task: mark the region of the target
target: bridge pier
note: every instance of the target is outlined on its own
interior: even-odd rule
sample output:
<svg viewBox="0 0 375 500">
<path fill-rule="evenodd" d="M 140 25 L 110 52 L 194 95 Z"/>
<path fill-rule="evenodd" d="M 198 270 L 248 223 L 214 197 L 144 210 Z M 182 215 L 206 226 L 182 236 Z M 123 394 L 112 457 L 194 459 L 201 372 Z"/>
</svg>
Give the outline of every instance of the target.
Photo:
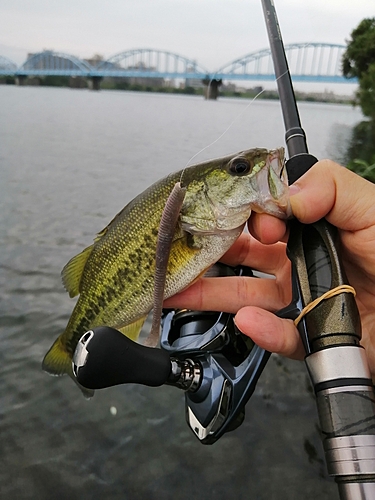
<svg viewBox="0 0 375 500">
<path fill-rule="evenodd" d="M 205 99 L 214 100 L 216 100 L 219 94 L 219 86 L 222 85 L 222 80 L 212 79 L 206 79 L 202 80 L 203 84 L 206 85 Z"/>
<path fill-rule="evenodd" d="M 93 76 L 88 78 L 88 85 L 89 89 L 97 91 L 101 90 L 100 89 L 100 83 L 102 79 L 102 77 L 98 76 Z"/>
<path fill-rule="evenodd" d="M 26 83 L 27 75 L 15 75 L 15 84 L 19 86 L 24 86 Z"/>
</svg>

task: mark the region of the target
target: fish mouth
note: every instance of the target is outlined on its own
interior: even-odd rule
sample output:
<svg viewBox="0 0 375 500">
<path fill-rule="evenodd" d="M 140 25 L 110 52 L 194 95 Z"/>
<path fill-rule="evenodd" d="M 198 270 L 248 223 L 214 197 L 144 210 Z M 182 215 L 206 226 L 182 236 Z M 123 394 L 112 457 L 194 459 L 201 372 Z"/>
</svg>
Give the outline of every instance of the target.
<svg viewBox="0 0 375 500">
<path fill-rule="evenodd" d="M 283 147 L 270 152 L 266 160 L 266 166 L 255 176 L 256 187 L 257 191 L 263 195 L 250 205 L 252 210 L 259 213 L 266 212 L 279 218 L 285 219 L 291 217 L 292 213 L 289 197 L 288 179 Z"/>
</svg>

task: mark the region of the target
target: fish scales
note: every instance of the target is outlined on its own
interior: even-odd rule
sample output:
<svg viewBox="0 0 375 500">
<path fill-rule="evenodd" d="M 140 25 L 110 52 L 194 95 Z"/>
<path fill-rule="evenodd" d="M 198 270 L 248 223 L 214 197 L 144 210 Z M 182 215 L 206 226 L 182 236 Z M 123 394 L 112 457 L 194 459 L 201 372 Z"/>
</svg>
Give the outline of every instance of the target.
<svg viewBox="0 0 375 500">
<path fill-rule="evenodd" d="M 117 328 L 123 326 L 125 322 L 131 323 L 145 313 L 145 308 L 149 303 L 146 294 L 148 288 L 152 289 L 155 266 L 155 251 L 157 239 L 157 228 L 165 202 L 175 182 L 175 176 L 171 176 L 157 186 L 155 190 L 151 191 L 150 196 L 129 204 L 121 211 L 109 225 L 107 230 L 94 246 L 87 262 L 80 286 L 80 298 L 68 324 L 65 336 L 68 336 L 70 331 L 75 331 L 74 345 L 83 334 L 82 327 L 77 328 L 83 314 L 87 314 L 92 308 L 91 304 L 96 302 L 101 305 L 99 313 L 90 322 L 90 328 L 100 325 L 110 324 Z"/>
<path fill-rule="evenodd" d="M 95 239 L 93 244 L 71 260 L 63 270 L 63 282 L 72 297 L 80 295 L 65 330 L 57 339 L 44 358 L 43 367 L 47 372 L 57 375 L 67 373 L 72 376 L 71 361 L 77 342 L 86 331 L 97 326 L 106 325 L 119 329 L 131 338 L 136 339 L 147 315 L 152 307 L 155 269 L 155 255 L 160 221 L 166 201 L 176 182 L 180 182 L 186 191 L 168 262 L 165 290 L 165 299 L 187 287 L 226 252 L 241 233 L 252 209 L 284 217 L 288 209 L 287 182 L 283 167 L 284 161 L 283 150 L 254 149 L 195 165 L 170 175 L 152 185 L 128 204 Z"/>
</svg>

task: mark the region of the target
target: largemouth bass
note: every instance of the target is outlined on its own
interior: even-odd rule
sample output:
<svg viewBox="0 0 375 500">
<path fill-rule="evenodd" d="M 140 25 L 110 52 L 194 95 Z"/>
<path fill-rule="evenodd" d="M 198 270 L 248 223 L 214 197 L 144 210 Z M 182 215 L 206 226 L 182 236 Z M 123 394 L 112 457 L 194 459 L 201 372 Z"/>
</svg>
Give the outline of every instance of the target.
<svg viewBox="0 0 375 500">
<path fill-rule="evenodd" d="M 88 330 L 97 326 L 106 325 L 114 327 L 135 341 L 153 304 L 153 296 L 156 250 L 159 225 L 165 204 L 174 186 L 179 182 L 186 192 L 175 230 L 167 267 L 164 298 L 170 297 L 188 286 L 200 276 L 228 250 L 241 233 L 251 211 L 264 212 L 283 218 L 288 215 L 289 205 L 286 173 L 284 167 L 284 149 L 275 150 L 253 149 L 194 165 L 161 179 L 131 201 L 96 237 L 93 244 L 71 259 L 62 271 L 63 283 L 71 298 L 80 295 L 66 328 L 53 344 L 43 360 L 43 369 L 53 375 L 72 374 L 72 359 L 78 340 Z"/>
</svg>

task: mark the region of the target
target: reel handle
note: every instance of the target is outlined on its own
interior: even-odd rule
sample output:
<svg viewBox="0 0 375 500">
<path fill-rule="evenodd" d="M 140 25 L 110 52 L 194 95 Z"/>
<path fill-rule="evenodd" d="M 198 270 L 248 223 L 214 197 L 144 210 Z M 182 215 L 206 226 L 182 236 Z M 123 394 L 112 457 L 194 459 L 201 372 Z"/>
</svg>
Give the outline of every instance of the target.
<svg viewBox="0 0 375 500">
<path fill-rule="evenodd" d="M 151 348 L 135 343 L 120 332 L 113 328 L 104 326 L 94 328 L 83 335 L 78 343 L 73 358 L 73 372 L 79 384 L 90 389 L 100 389 L 126 383 L 136 383 L 154 387 L 160 386 L 166 383 L 171 373 L 171 360 L 167 352 L 160 349 Z"/>
</svg>

